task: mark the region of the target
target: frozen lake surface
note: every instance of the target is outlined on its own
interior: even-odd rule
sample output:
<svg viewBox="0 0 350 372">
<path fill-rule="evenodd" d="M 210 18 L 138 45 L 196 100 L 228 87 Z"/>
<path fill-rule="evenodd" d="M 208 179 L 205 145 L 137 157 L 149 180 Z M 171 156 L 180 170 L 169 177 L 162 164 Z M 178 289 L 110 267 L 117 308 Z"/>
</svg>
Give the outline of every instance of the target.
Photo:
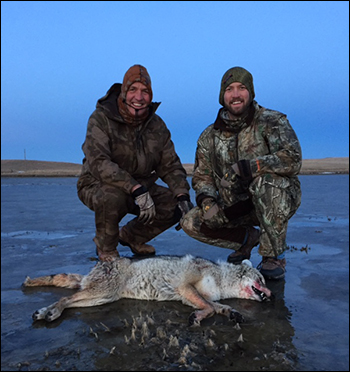
<svg viewBox="0 0 350 372">
<path fill-rule="evenodd" d="M 33 322 L 30 316 L 34 311 L 72 293 L 71 290 L 49 288 L 23 289 L 21 285 L 27 275 L 32 277 L 63 272 L 86 274 L 95 265 L 94 226 L 94 214 L 76 197 L 76 178 L 1 178 L 1 369 L 10 371 L 21 370 L 89 370 L 93 371 L 132 370 L 240 370 L 349 371 L 349 175 L 322 175 L 316 176 L 300 176 L 303 193 L 301 206 L 290 222 L 288 232 L 287 271 L 285 280 L 267 283 L 276 296 L 275 302 L 263 303 L 234 299 L 225 301 L 243 314 L 247 321 L 238 327 L 219 315 L 203 321 L 201 327 L 189 328 L 187 322 L 192 309 L 180 303 L 125 300 L 97 307 L 68 309 L 53 323 Z M 205 245 L 190 238 L 182 230 L 176 231 L 174 227 L 152 240 L 158 254 L 192 254 L 214 260 L 221 259 L 226 260 L 230 250 Z M 261 260 L 255 248 L 251 260 L 255 267 Z M 133 256 L 128 248 L 120 246 L 119 251 L 122 256 Z"/>
</svg>

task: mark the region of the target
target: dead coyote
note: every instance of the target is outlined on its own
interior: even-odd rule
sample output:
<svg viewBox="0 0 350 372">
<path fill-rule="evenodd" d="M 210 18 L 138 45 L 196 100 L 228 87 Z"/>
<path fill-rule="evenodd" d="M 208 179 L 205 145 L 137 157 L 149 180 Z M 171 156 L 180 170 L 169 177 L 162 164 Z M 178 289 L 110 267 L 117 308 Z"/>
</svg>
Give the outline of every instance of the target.
<svg viewBox="0 0 350 372">
<path fill-rule="evenodd" d="M 229 298 L 238 298 L 262 301 L 271 297 L 271 291 L 266 287 L 264 279 L 258 270 L 244 264 L 236 265 L 224 262 L 215 263 L 205 259 L 187 255 L 182 257 L 172 256 L 159 256 L 139 260 L 127 258 L 119 258 L 110 263 L 98 262 L 88 275 L 70 274 L 59 274 L 31 279 L 27 277 L 23 285 L 27 287 L 38 286 L 50 286 L 71 288 L 80 290 L 71 296 L 62 298 L 50 306 L 37 310 L 32 316 L 34 320 L 44 319 L 49 322 L 58 318 L 65 308 L 95 306 L 113 302 L 123 298 L 164 301 L 177 300 L 196 309 L 190 316 L 189 325 L 199 325 L 201 320 L 216 314 L 222 314 L 237 322 L 243 322 L 244 320 L 241 314 L 229 306 L 214 301 Z"/>
</svg>

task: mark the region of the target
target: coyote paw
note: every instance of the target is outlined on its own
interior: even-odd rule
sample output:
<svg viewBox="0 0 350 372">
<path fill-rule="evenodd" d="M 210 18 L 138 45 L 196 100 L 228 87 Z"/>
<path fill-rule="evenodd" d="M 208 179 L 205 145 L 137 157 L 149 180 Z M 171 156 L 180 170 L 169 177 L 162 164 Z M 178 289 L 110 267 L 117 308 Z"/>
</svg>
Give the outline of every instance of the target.
<svg viewBox="0 0 350 372">
<path fill-rule="evenodd" d="M 37 310 L 32 314 L 32 318 L 34 321 L 44 319 L 46 315 L 48 310 L 47 309 L 45 306 L 44 308 Z"/>
<path fill-rule="evenodd" d="M 56 308 L 54 308 L 47 312 L 47 313 L 45 317 L 45 320 L 49 322 L 50 322 L 58 318 L 61 314 L 61 312 Z"/>
<path fill-rule="evenodd" d="M 200 326 L 200 321 L 198 320 L 195 312 L 191 313 L 191 314 L 189 318 L 189 326 Z"/>
<path fill-rule="evenodd" d="M 61 312 L 56 308 L 52 308 L 52 309 L 45 307 L 43 308 L 38 310 L 33 313 L 32 318 L 35 321 L 44 319 L 49 322 L 50 322 L 58 318 L 61 314 Z"/>
<path fill-rule="evenodd" d="M 230 315 L 229 319 L 235 321 L 237 323 L 241 323 L 245 322 L 245 320 L 243 316 L 238 312 L 237 311 L 232 309 Z"/>
</svg>

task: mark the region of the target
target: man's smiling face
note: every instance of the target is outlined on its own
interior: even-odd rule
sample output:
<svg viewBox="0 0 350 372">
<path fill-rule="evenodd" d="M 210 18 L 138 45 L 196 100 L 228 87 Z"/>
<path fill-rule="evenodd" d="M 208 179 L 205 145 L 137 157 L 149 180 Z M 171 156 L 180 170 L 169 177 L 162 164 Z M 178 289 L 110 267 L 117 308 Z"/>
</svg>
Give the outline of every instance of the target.
<svg viewBox="0 0 350 372">
<path fill-rule="evenodd" d="M 226 89 L 224 93 L 224 100 L 225 106 L 228 110 L 231 117 L 234 118 L 238 117 L 244 113 L 250 103 L 250 97 L 249 92 L 244 84 L 237 82 L 232 82 Z"/>
<path fill-rule="evenodd" d="M 138 116 L 142 116 L 148 108 L 149 104 L 151 103 L 151 99 L 149 91 L 147 87 L 143 84 L 139 82 L 134 82 L 130 87 L 126 94 L 126 99 L 127 107 L 130 113 L 134 116 L 136 116 L 136 111 Z"/>
</svg>

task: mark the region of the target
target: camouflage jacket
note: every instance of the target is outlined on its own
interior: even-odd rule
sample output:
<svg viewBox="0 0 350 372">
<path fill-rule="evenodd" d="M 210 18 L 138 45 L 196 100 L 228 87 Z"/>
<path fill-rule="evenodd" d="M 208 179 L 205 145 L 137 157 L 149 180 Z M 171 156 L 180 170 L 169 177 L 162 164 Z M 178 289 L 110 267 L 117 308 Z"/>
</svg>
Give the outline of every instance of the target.
<svg viewBox="0 0 350 372">
<path fill-rule="evenodd" d="M 233 164 L 240 160 L 249 160 L 253 178 L 265 173 L 276 174 L 288 178 L 291 183 L 298 182 L 297 177 L 301 167 L 301 148 L 297 137 L 285 115 L 279 112 L 267 109 L 260 106 L 254 101 L 247 118 L 237 124 L 233 121 L 228 121 L 227 111 L 224 107 L 220 109 L 215 123 L 208 126 L 198 138 L 192 186 L 196 192 L 197 205 L 206 195 L 223 202 L 224 206 L 227 192 L 221 185 L 221 179 Z M 233 199 L 229 197 L 231 205 Z"/>
<path fill-rule="evenodd" d="M 78 190 L 93 183 L 100 182 L 120 188 L 130 195 L 132 187 L 140 183 L 149 187 L 159 177 L 167 184 L 175 196 L 181 193 L 188 194 L 190 187 L 187 181 L 187 176 L 178 156 L 175 151 L 170 132 L 161 118 L 155 112 L 161 103 L 152 103 L 148 119 L 137 128 L 125 123 L 119 113 L 117 105 L 117 99 L 121 89 L 121 84 L 114 84 L 109 90 L 105 96 L 98 100 L 95 110 L 89 118 L 85 142 L 82 146 L 84 154 L 82 173 L 78 181 Z"/>
</svg>

